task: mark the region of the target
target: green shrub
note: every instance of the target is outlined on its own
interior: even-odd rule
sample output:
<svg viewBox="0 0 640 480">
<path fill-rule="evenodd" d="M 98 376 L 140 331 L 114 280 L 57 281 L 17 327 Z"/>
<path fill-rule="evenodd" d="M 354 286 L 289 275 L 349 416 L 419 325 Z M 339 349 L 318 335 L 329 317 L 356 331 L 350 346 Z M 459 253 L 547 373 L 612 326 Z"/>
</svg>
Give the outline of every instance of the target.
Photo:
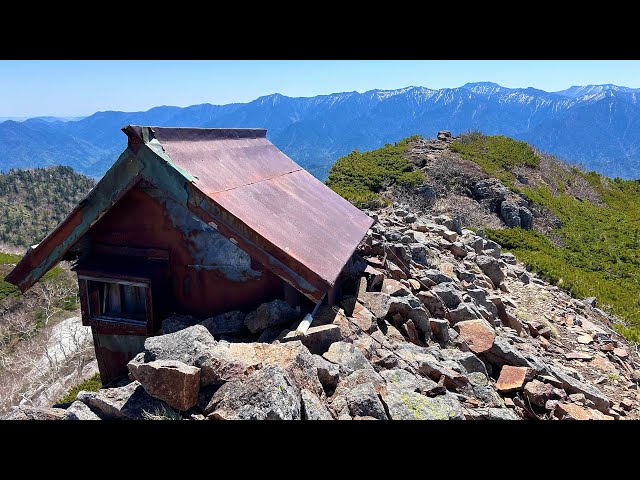
<svg viewBox="0 0 640 480">
<path fill-rule="evenodd" d="M 513 167 L 520 166 L 537 167 L 540 163 L 540 159 L 531 146 L 525 142 L 502 136 L 486 136 L 479 132 L 470 132 L 462 135 L 451 144 L 451 149 L 460 154 L 463 158 L 474 162 L 483 167 L 486 172 L 495 176 L 511 187 L 515 178 L 511 171 Z"/>
<path fill-rule="evenodd" d="M 75 401 L 77 396 L 79 392 L 83 390 L 88 391 L 98 391 L 102 386 L 100 376 L 97 372 L 96 374 L 79 384 L 71 388 L 65 396 L 60 399 L 57 403 L 70 403 Z"/>
<path fill-rule="evenodd" d="M 393 186 L 410 187 L 415 186 L 423 180 L 422 172 L 413 169 L 413 165 L 404 157 L 410 142 L 418 137 L 414 136 L 393 144 L 388 144 L 379 149 L 361 153 L 356 150 L 338 159 L 331 168 L 326 183 L 332 189 L 355 205 L 361 208 L 370 208 L 380 206 L 384 203 L 378 194 L 383 188 Z"/>
</svg>

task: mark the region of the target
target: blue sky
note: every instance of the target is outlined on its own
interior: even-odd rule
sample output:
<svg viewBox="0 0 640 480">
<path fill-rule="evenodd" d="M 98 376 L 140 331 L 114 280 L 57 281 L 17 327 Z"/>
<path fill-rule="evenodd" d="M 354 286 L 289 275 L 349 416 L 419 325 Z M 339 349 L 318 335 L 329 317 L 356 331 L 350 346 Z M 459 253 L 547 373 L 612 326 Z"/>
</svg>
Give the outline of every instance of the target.
<svg viewBox="0 0 640 480">
<path fill-rule="evenodd" d="M 160 105 L 184 106 L 202 103 L 219 104 L 250 101 L 260 96 L 278 92 L 290 96 L 308 96 L 355 90 L 360 92 L 376 88 L 391 89 L 414 85 L 432 88 L 458 87 L 468 82 L 492 81 L 507 87 L 532 87 L 550 91 L 561 90 L 576 85 L 611 83 L 636 88 L 640 87 L 640 61 L 532 61 L 482 60 L 356 61 L 352 60 L 276 61 L 263 60 L 207 61 L 62 61 L 49 60 L 45 61 L 0 61 L 0 117 L 63 116 L 80 116 L 103 110 L 139 111 Z"/>
</svg>

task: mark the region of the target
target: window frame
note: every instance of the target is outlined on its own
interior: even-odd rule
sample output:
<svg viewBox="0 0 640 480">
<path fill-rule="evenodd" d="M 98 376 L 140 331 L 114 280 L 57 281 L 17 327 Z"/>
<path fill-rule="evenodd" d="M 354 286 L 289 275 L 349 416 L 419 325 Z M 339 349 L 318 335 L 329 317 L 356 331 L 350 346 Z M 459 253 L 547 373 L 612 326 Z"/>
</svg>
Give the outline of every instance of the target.
<svg viewBox="0 0 640 480">
<path fill-rule="evenodd" d="M 152 334 L 154 326 L 152 282 L 150 278 L 110 275 L 106 276 L 77 272 L 78 276 L 80 299 L 83 312 L 82 319 L 85 326 L 106 328 L 120 334 Z M 140 287 L 144 288 L 145 300 L 145 320 L 138 320 L 124 316 L 106 315 L 98 312 L 102 311 L 98 290 L 92 287 L 89 282 L 110 283 Z"/>
</svg>

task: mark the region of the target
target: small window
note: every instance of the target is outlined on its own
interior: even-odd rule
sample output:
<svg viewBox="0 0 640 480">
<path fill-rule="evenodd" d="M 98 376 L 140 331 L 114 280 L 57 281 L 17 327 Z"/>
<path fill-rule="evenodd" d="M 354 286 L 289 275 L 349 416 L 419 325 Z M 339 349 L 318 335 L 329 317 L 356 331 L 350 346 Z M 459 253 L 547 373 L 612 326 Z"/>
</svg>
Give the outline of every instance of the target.
<svg viewBox="0 0 640 480">
<path fill-rule="evenodd" d="M 86 281 L 87 302 L 89 318 L 109 322 L 124 323 L 141 326 L 146 325 L 149 318 L 148 306 L 150 302 L 150 284 L 131 282 L 115 279 L 98 279 L 94 277 L 80 276 L 80 279 Z"/>
</svg>

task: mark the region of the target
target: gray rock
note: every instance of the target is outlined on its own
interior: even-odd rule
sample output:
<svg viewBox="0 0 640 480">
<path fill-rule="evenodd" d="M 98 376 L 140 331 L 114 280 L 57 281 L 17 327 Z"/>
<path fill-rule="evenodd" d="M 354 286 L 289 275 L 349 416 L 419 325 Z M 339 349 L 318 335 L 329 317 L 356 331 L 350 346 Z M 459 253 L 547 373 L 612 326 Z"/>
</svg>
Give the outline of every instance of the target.
<svg viewBox="0 0 640 480">
<path fill-rule="evenodd" d="M 507 408 L 477 408 L 470 411 L 470 417 L 476 420 L 520 420 L 517 414 L 511 410 Z"/>
<path fill-rule="evenodd" d="M 502 260 L 506 263 L 512 265 L 516 265 L 517 261 L 516 257 L 511 253 L 502 253 L 500 259 Z"/>
<path fill-rule="evenodd" d="M 419 299 L 428 311 L 433 315 L 440 318 L 444 317 L 445 313 L 445 306 L 443 301 L 437 295 L 430 291 L 420 291 L 417 295 Z"/>
<path fill-rule="evenodd" d="M 302 410 L 302 418 L 305 420 L 333 420 L 333 417 L 327 408 L 317 396 L 311 392 L 305 389 L 301 390 Z"/>
<path fill-rule="evenodd" d="M 435 269 L 429 269 L 422 272 L 422 275 L 428 278 L 437 284 L 448 282 L 453 282 L 453 278 L 450 277 Z"/>
<path fill-rule="evenodd" d="M 93 413 L 89 407 L 80 401 L 76 400 L 66 409 L 64 416 L 64 420 L 101 420 L 100 417 Z"/>
<path fill-rule="evenodd" d="M 317 375 L 316 366 L 313 355 L 298 341 L 271 344 L 249 343 L 229 343 L 220 341 L 216 346 L 209 349 L 208 357 L 201 365 L 201 386 L 218 385 L 230 381 L 243 379 L 252 372 L 267 365 L 274 365 L 282 368 L 288 376 L 291 384 L 297 389 L 305 388 L 319 395 L 322 394 L 323 389 Z"/>
<path fill-rule="evenodd" d="M 335 364 L 328 361 L 321 356 L 317 355 L 313 355 L 312 358 L 313 364 L 316 369 L 318 378 L 325 392 L 328 394 L 334 391 L 338 384 L 340 376 L 339 373 L 339 367 Z"/>
<path fill-rule="evenodd" d="M 412 391 L 400 391 L 396 389 L 390 389 L 385 396 L 384 400 L 392 420 L 464 420 L 464 415 L 460 403 L 454 395 L 449 393 L 433 397 L 428 397 Z"/>
<path fill-rule="evenodd" d="M 525 207 L 519 207 L 518 211 L 520 219 L 520 224 L 521 228 L 526 229 L 531 229 L 533 226 L 533 216 L 530 210 Z"/>
<path fill-rule="evenodd" d="M 456 257 L 463 258 L 467 256 L 469 252 L 467 250 L 464 245 L 460 242 L 453 242 L 450 247 L 449 249 L 454 256 Z"/>
<path fill-rule="evenodd" d="M 502 218 L 504 222 L 507 227 L 521 227 L 521 220 L 519 212 L 519 207 L 507 201 L 503 201 L 500 208 L 500 213 Z"/>
<path fill-rule="evenodd" d="M 505 279 L 505 275 L 500 267 L 500 263 L 494 258 L 487 255 L 479 255 L 475 257 L 475 262 L 485 275 L 490 278 L 493 283 L 496 287 Z"/>
<path fill-rule="evenodd" d="M 481 373 L 486 376 L 488 375 L 485 364 L 472 352 L 465 352 L 455 349 L 448 348 L 441 350 L 442 353 L 445 357 L 458 363 L 462 366 L 467 373 L 475 373 L 473 372 Z"/>
<path fill-rule="evenodd" d="M 451 309 L 455 309 L 462 301 L 462 292 L 456 288 L 456 286 L 452 283 L 441 283 L 430 290 L 437 295 L 443 302 L 447 308 Z"/>
<path fill-rule="evenodd" d="M 387 315 L 389 308 L 390 296 L 381 292 L 363 292 L 358 297 L 358 301 L 363 305 L 378 319 L 383 319 Z"/>
<path fill-rule="evenodd" d="M 409 294 L 401 297 L 391 297 L 389 301 L 389 306 L 387 314 L 392 316 L 398 312 L 401 316 L 406 318 L 410 313 L 413 310 L 420 307 L 421 303 L 419 299 L 413 295 Z"/>
<path fill-rule="evenodd" d="M 336 342 L 331 345 L 328 351 L 322 355 L 325 359 L 339 366 L 341 374 L 348 375 L 356 370 L 363 369 L 374 369 L 366 358 L 353 344 L 344 342 Z"/>
<path fill-rule="evenodd" d="M 477 183 L 472 187 L 472 193 L 475 199 L 480 200 L 486 199 L 489 200 L 491 210 L 497 208 L 505 199 L 510 194 L 510 190 L 497 179 L 491 179 L 489 180 L 484 180 Z"/>
<path fill-rule="evenodd" d="M 412 223 L 416 221 L 417 219 L 416 215 L 412 213 L 408 213 L 403 219 L 405 223 Z"/>
<path fill-rule="evenodd" d="M 433 354 L 428 352 L 425 348 L 406 343 L 398 346 L 395 351 L 398 356 L 420 374 L 435 381 L 440 381 L 444 376 L 444 386 L 449 389 L 460 389 L 466 387 L 469 383 L 467 378 L 461 373 L 462 367 L 454 362 L 440 361 L 435 358 Z"/>
<path fill-rule="evenodd" d="M 411 249 L 406 245 L 399 243 L 398 243 L 387 246 L 387 251 L 390 252 L 390 259 L 395 263 L 397 263 L 399 258 L 403 264 L 408 264 L 412 257 L 411 253 Z"/>
<path fill-rule="evenodd" d="M 499 314 L 498 310 L 493 302 L 487 299 L 488 292 L 481 288 L 477 288 L 473 289 L 466 289 L 465 294 L 469 296 L 478 307 L 484 308 L 486 312 L 488 312 L 489 316 L 488 320 L 490 320 L 498 318 Z"/>
<path fill-rule="evenodd" d="M 420 383 L 419 378 L 405 370 L 399 369 L 392 369 L 380 372 L 381 377 L 385 380 L 388 388 L 394 388 L 403 391 L 416 391 L 420 390 Z"/>
<path fill-rule="evenodd" d="M 300 313 L 285 301 L 280 299 L 261 304 L 256 311 L 248 314 L 245 319 L 244 323 L 251 333 L 256 333 L 270 327 L 289 325 L 301 317 Z"/>
<path fill-rule="evenodd" d="M 385 239 L 391 242 L 396 242 L 400 240 L 401 236 L 400 232 L 394 231 L 389 231 L 385 233 L 384 232 Z"/>
<path fill-rule="evenodd" d="M 361 384 L 368 383 L 372 384 L 377 392 L 380 393 L 384 391 L 385 387 L 385 382 L 382 376 L 372 369 L 361 369 L 353 372 L 341 380 L 338 386 L 350 390 Z"/>
<path fill-rule="evenodd" d="M 474 304 L 467 302 L 462 302 L 454 309 L 449 311 L 446 316 L 452 325 L 454 325 L 458 322 L 462 321 L 478 319 L 483 317 Z"/>
<path fill-rule="evenodd" d="M 172 417 L 178 415 L 167 403 L 149 395 L 137 380 L 122 387 L 105 389 L 101 389 L 96 392 L 80 391 L 77 396 L 77 400 L 85 404 L 94 412 L 103 419 L 117 419 L 136 420 L 147 419 L 149 415 Z"/>
<path fill-rule="evenodd" d="M 395 215 L 399 217 L 403 217 L 407 215 L 408 214 L 407 210 L 406 210 L 402 208 L 399 208 L 394 211 Z"/>
<path fill-rule="evenodd" d="M 209 419 L 236 419 L 259 420 L 290 420 L 301 419 L 301 396 L 291 384 L 285 371 L 277 365 L 269 365 L 250 374 L 246 379 L 228 382 L 218 389 L 211 400 L 205 411 Z"/>
<path fill-rule="evenodd" d="M 150 337 L 146 339 L 144 344 L 146 361 L 161 360 L 175 360 L 180 361 L 186 364 L 200 367 L 199 363 L 206 358 L 208 349 L 216 344 L 215 339 L 203 325 L 195 325 L 181 330 L 174 333 Z"/>
<path fill-rule="evenodd" d="M 244 324 L 245 317 L 246 315 L 240 311 L 231 311 L 206 319 L 200 323 L 207 328 L 212 335 L 222 335 L 243 336 L 247 334 L 247 330 Z"/>
<path fill-rule="evenodd" d="M 430 318 L 428 312 L 422 307 L 416 307 L 411 310 L 408 315 L 408 319 L 414 323 L 417 328 L 425 337 L 427 339 L 431 338 L 432 334 L 431 331 Z"/>
<path fill-rule="evenodd" d="M 496 391 L 494 386 L 490 382 L 486 374 L 478 372 L 473 372 L 468 374 L 468 378 L 470 383 L 472 393 L 474 397 L 482 402 L 485 406 L 494 407 L 501 407 L 504 403 Z"/>
<path fill-rule="evenodd" d="M 65 419 L 65 410 L 60 408 L 38 407 L 22 405 L 20 406 L 14 407 L 11 413 L 1 418 L 4 420 L 61 420 Z"/>
<path fill-rule="evenodd" d="M 348 406 L 349 412 L 352 417 L 359 416 L 366 416 L 375 418 L 381 420 L 386 420 L 388 419 L 383 405 L 379 398 L 376 390 L 373 384 L 369 383 L 364 383 L 358 385 L 349 391 L 345 398 Z"/>
<path fill-rule="evenodd" d="M 307 330 L 306 334 L 298 334 L 294 330 L 283 337 L 282 342 L 286 342 L 298 340 L 313 354 L 321 354 L 327 351 L 332 343 L 342 340 L 342 336 L 341 331 L 338 325 L 329 324 L 311 327 Z"/>
<path fill-rule="evenodd" d="M 422 244 L 413 244 L 409 245 L 411 253 L 412 260 L 420 264 L 424 265 L 428 265 L 430 262 L 430 257 L 429 250 Z"/>
<path fill-rule="evenodd" d="M 436 340 L 441 342 L 448 343 L 451 339 L 449 332 L 449 322 L 444 319 L 433 319 L 433 317 L 430 321 L 430 326 L 432 330 L 432 333 Z"/>
<path fill-rule="evenodd" d="M 592 307 L 596 307 L 597 303 L 597 298 L 595 297 L 588 297 L 583 299 L 583 302 L 588 305 Z"/>
<path fill-rule="evenodd" d="M 484 353 L 483 356 L 492 364 L 496 366 L 501 366 L 506 365 L 528 367 L 535 370 L 534 365 L 529 361 L 519 352 L 502 336 L 496 336 L 493 344 L 489 352 Z"/>
<path fill-rule="evenodd" d="M 140 382 L 147 393 L 156 398 L 162 400 L 175 409 L 185 411 L 197 404 L 200 382 L 200 368 L 188 365 L 177 360 L 158 360 L 147 363 L 142 363 L 145 353 L 141 353 L 128 363 L 128 368 L 132 377 Z"/>
<path fill-rule="evenodd" d="M 568 375 L 567 373 L 558 367 L 549 365 L 550 373 L 562 382 L 562 387 L 568 394 L 577 393 L 583 393 L 587 399 L 592 401 L 595 408 L 603 413 L 608 414 L 611 402 L 607 397 L 594 386 L 585 383 Z"/>
</svg>

